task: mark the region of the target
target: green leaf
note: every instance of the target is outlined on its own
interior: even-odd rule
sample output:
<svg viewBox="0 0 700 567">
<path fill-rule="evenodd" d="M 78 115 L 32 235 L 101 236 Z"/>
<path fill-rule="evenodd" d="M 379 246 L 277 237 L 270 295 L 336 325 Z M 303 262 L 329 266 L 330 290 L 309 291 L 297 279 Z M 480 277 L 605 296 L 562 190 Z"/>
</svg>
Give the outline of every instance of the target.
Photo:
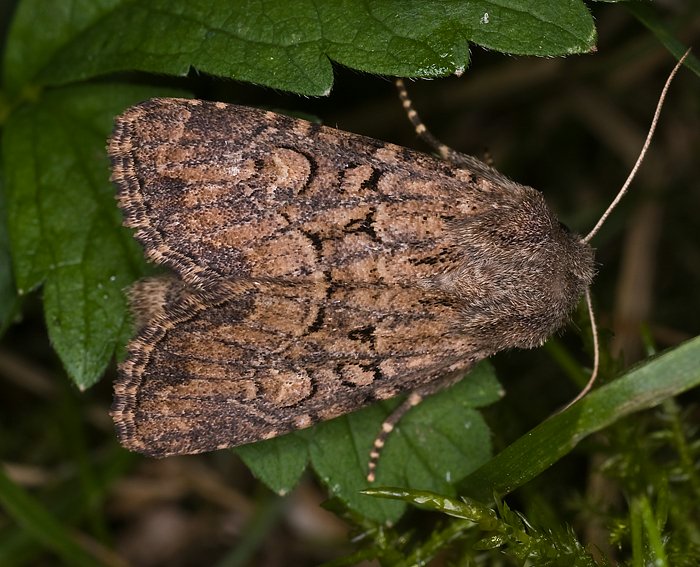
<svg viewBox="0 0 700 567">
<path fill-rule="evenodd" d="M 7 227 L 7 215 L 5 199 L 5 193 L 2 184 L 3 175 L 0 169 L 0 335 L 2 335 L 11 322 L 19 308 L 19 298 L 17 297 L 13 274 L 12 265 Z"/>
<path fill-rule="evenodd" d="M 389 484 L 454 493 L 453 484 L 487 460 L 491 454 L 490 432 L 476 408 L 491 404 L 503 395 L 490 363 L 482 362 L 458 384 L 427 399 L 407 414 L 389 436 L 377 468 L 377 484 Z M 368 486 L 366 478 L 370 451 L 384 419 L 399 402 L 393 400 L 319 424 L 313 428 L 270 440 L 238 448 L 237 452 L 256 476 L 277 493 L 284 494 L 295 485 L 309 460 L 320 478 L 328 487 L 331 494 L 365 517 L 380 522 L 394 521 L 399 518 L 405 508 L 403 503 L 370 499 L 359 492 Z"/>
<path fill-rule="evenodd" d="M 402 500 L 422 509 L 439 512 L 458 518 L 465 519 L 478 524 L 484 529 L 493 529 L 497 523 L 497 517 L 494 511 L 481 503 L 467 498 L 451 498 L 431 491 L 417 490 L 411 490 L 395 487 L 369 488 L 361 492 L 367 495 L 381 498 Z"/>
<path fill-rule="evenodd" d="M 473 409 L 496 401 L 503 394 L 489 363 L 482 363 L 455 386 L 428 398 L 404 417 L 388 438 L 377 468 L 377 485 L 397 485 L 454 494 L 453 484 L 487 460 L 491 453 L 490 433 L 480 414 Z M 309 450 L 314 469 L 333 494 L 364 516 L 377 521 L 385 522 L 397 520 L 406 507 L 401 503 L 371 499 L 359 493 L 369 485 L 366 479 L 369 454 L 383 420 L 395 406 L 395 402 L 375 405 L 367 409 L 344 416 L 318 426 Z"/>
<path fill-rule="evenodd" d="M 397 520 L 406 508 L 403 504 L 395 502 L 374 501 L 360 494 L 361 490 L 367 487 L 367 466 L 372 443 L 380 430 L 381 423 L 389 412 L 388 408 L 393 408 L 396 404 L 376 404 L 371 407 L 321 424 L 317 428 L 313 445 L 309 448 L 312 464 L 318 476 L 332 494 L 366 518 L 381 522 Z M 387 462 L 381 457 L 379 467 L 380 478 L 385 479 Z M 396 429 L 391 435 L 398 433 Z"/>
<path fill-rule="evenodd" d="M 18 3 L 8 35 L 3 64 L 3 77 L 4 87 L 11 92 L 16 92 L 30 84 L 36 84 L 38 75 L 58 62 L 62 50 L 79 40 L 80 36 L 98 20 L 106 15 L 119 4 L 119 0 L 58 0 L 44 3 L 40 0 L 27 0 Z M 90 58 L 90 52 L 83 52 L 84 58 Z"/>
<path fill-rule="evenodd" d="M 522 55 L 551 56 L 590 52 L 594 49 L 597 38 L 593 20 L 584 3 L 576 0 L 560 0 L 553 2 L 546 0 L 510 0 L 508 1 L 477 1 L 459 3 L 466 12 L 457 18 L 466 20 L 469 26 L 468 39 L 477 44 L 494 50 Z"/>
<path fill-rule="evenodd" d="M 551 56 L 592 51 L 596 37 L 593 19 L 581 0 L 564 0 L 554 3 L 544 0 L 469 0 L 379 0 L 367 3 L 356 0 L 336 0 L 321 2 L 310 0 L 250 0 L 245 2 L 221 3 L 202 0 L 155 0 L 144 2 L 109 0 L 58 1 L 26 0 L 21 3 L 10 32 L 5 67 L 5 83 L 12 92 L 27 84 L 50 85 L 64 84 L 122 70 L 136 70 L 185 76 L 192 67 L 207 73 L 311 95 L 328 94 L 333 82 L 332 61 L 366 72 L 393 75 L 431 77 L 444 76 L 465 69 L 468 64 L 468 41 L 507 53 Z"/>
<path fill-rule="evenodd" d="M 298 482 L 308 463 L 308 444 L 307 439 L 314 430 L 304 430 L 280 437 L 240 447 L 235 450 L 255 476 L 280 496 L 284 495 L 291 491 Z"/>
<path fill-rule="evenodd" d="M 11 115 L 3 132 L 2 149 L 2 165 L 5 173 L 9 232 L 16 284 L 21 296 L 43 284 L 46 320 L 50 338 L 68 373 L 80 388 L 87 388 L 99 378 L 113 354 L 115 346 L 128 329 L 123 289 L 144 271 L 143 254 L 127 230 L 121 227 L 121 216 L 114 202 L 114 190 L 108 180 L 108 166 L 104 148 L 115 115 L 128 106 L 154 94 L 153 89 L 100 85 L 76 87 L 48 93 L 35 103 L 22 107 Z"/>
<path fill-rule="evenodd" d="M 458 490 L 479 500 L 486 501 L 495 494 L 506 495 L 535 477 L 573 449 L 585 437 L 608 426 L 631 413 L 656 406 L 668 398 L 700 385 L 700 336 L 689 341 L 631 370 L 622 377 L 596 390 L 575 405 L 547 420 L 522 437 L 465 479 L 458 485 Z"/>
</svg>

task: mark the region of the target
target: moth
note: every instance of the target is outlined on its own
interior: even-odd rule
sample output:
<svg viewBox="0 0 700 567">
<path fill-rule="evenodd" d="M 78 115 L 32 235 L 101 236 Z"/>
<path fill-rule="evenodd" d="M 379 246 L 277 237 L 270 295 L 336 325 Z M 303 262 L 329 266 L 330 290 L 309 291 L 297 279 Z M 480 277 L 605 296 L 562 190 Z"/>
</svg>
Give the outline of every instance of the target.
<svg viewBox="0 0 700 567">
<path fill-rule="evenodd" d="M 538 346 L 565 323 L 595 274 L 593 249 L 558 221 L 537 190 L 516 183 L 475 158 L 465 156 L 460 166 L 409 149 L 270 112 L 215 102 L 165 98 L 140 103 L 118 117 L 108 148 L 125 225 L 134 229 L 148 259 L 169 268 L 173 275 L 139 281 L 129 293 L 138 330 L 119 369 L 112 412 L 121 443 L 129 449 L 157 457 L 214 450 L 271 438 L 406 392 L 412 393 L 402 410 L 461 378 L 475 363 L 505 348 Z M 401 412 L 385 422 L 386 435 Z"/>
</svg>

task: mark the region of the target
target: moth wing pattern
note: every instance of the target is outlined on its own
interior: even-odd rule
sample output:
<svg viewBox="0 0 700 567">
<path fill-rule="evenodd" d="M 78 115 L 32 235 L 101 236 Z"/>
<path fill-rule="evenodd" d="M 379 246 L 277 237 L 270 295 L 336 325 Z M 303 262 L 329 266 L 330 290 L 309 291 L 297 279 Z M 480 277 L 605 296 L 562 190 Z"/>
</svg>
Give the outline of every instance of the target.
<svg viewBox="0 0 700 567">
<path fill-rule="evenodd" d="M 333 311 L 324 311 L 329 304 L 321 284 L 249 283 L 225 283 L 221 289 L 204 294 L 188 291 L 161 307 L 155 320 L 143 327 L 130 346 L 128 359 L 121 365 L 113 411 L 123 445 L 153 456 L 200 452 L 239 445 L 275 436 L 347 413 L 377 400 L 391 397 L 405 389 L 412 390 L 448 372 L 468 369 L 473 361 L 462 354 L 468 347 L 463 337 L 448 335 L 448 325 L 438 320 L 449 312 L 416 311 L 408 322 L 399 304 L 416 299 L 408 290 L 375 292 L 374 298 L 386 306 L 367 309 L 366 289 L 344 290 L 333 297 Z"/>
<path fill-rule="evenodd" d="M 492 197 L 508 180 L 492 170 L 478 180 L 472 171 L 456 168 L 430 156 L 380 141 L 269 112 L 239 106 L 184 99 L 154 99 L 128 109 L 117 121 L 109 147 L 119 203 L 125 214 L 125 224 L 135 229 L 150 261 L 168 266 L 188 284 L 201 287 L 211 280 L 232 277 L 290 278 L 331 269 L 342 272 L 351 261 L 361 267 L 358 249 L 347 249 L 358 241 L 371 243 L 373 258 L 388 252 L 399 273 L 402 268 L 401 250 L 415 270 L 421 253 L 434 255 L 435 246 L 445 235 L 444 225 L 461 213 L 472 215 L 491 206 Z M 423 273 L 434 274 L 435 267 L 425 263 Z M 465 190 L 466 186 L 480 187 L 480 193 Z M 423 249 L 409 249 L 414 244 Z"/>
<path fill-rule="evenodd" d="M 169 267 L 177 277 L 138 283 L 131 294 L 139 332 L 131 342 L 115 388 L 113 415 L 123 445 L 154 456 L 199 452 L 247 443 L 302 428 L 470 368 L 475 362 L 505 347 L 536 345 L 563 322 L 592 274 L 592 259 L 584 254 L 573 275 L 553 259 L 578 254 L 578 237 L 565 235 L 538 192 L 510 181 L 487 166 L 463 169 L 411 150 L 288 117 L 239 106 L 180 99 L 154 99 L 129 109 L 118 118 L 109 148 L 120 206 L 150 260 Z M 536 240 L 536 246 L 523 249 L 521 241 Z M 494 272 L 504 261 L 509 268 Z"/>
</svg>

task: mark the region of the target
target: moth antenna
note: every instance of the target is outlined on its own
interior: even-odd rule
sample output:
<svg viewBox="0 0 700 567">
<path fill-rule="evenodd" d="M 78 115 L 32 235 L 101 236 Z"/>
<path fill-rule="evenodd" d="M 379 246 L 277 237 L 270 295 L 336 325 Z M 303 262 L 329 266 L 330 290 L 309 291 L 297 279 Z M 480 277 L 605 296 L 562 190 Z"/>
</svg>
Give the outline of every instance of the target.
<svg viewBox="0 0 700 567">
<path fill-rule="evenodd" d="M 395 84 L 398 91 L 398 95 L 409 120 L 413 126 L 418 137 L 425 142 L 444 160 L 458 167 L 469 167 L 477 169 L 482 169 L 491 165 L 486 164 L 474 157 L 457 151 L 444 144 L 429 131 L 415 109 L 406 89 L 403 79 L 396 79 Z"/>
<path fill-rule="evenodd" d="M 604 223 L 612 212 L 617 206 L 627 192 L 632 181 L 635 177 L 644 159 L 653 137 L 668 90 L 673 79 L 689 54 L 691 50 L 688 49 L 674 67 L 668 77 L 660 95 L 652 121 L 645 141 L 636 162 L 622 187 L 615 198 L 601 217 L 595 226 L 582 241 L 588 243 L 597 234 Z"/>
<path fill-rule="evenodd" d="M 417 405 L 423 400 L 423 396 L 416 392 L 412 392 L 406 400 L 393 411 L 389 415 L 382 423 L 381 429 L 374 442 L 373 447 L 370 453 L 370 459 L 368 465 L 367 481 L 371 483 L 374 482 L 376 475 L 376 468 L 383 448 L 387 438 L 396 425 L 409 410 Z"/>
<path fill-rule="evenodd" d="M 591 328 L 593 344 L 593 356 L 594 356 L 592 372 L 586 385 L 573 400 L 572 400 L 560 411 L 564 411 L 586 396 L 593 386 L 598 376 L 600 361 L 600 351 L 597 325 L 589 287 L 585 292 L 585 297 Z"/>
<path fill-rule="evenodd" d="M 689 48 L 676 64 L 667 78 L 659 98 L 646 139 L 638 157 L 631 171 L 621 189 L 595 226 L 583 240 L 586 244 L 598 233 L 603 224 L 627 192 L 629 187 L 644 159 L 649 147 L 658 122 L 661 111 L 671 82 L 691 51 Z M 560 411 L 566 410 L 584 397 L 592 388 L 598 376 L 600 361 L 600 351 L 597 325 L 591 299 L 590 289 L 586 289 L 585 294 L 592 334 L 594 354 L 593 368 L 588 382 L 578 395 Z"/>
</svg>

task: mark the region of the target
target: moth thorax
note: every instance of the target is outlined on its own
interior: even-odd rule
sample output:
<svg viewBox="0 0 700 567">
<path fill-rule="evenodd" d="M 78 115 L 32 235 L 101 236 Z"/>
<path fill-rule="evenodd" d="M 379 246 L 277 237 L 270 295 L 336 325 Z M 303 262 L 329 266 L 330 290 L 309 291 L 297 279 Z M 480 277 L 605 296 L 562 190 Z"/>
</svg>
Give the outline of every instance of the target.
<svg viewBox="0 0 700 567">
<path fill-rule="evenodd" d="M 512 347 L 529 348 L 541 344 L 553 333 L 565 324 L 594 275 L 594 256 L 591 247 L 561 224 L 551 212 L 540 193 L 531 188 L 519 187 L 517 198 L 505 200 L 490 210 L 462 221 L 457 230 L 463 253 L 460 267 L 440 276 L 442 290 L 452 289 L 460 306 L 462 332 L 468 333 L 493 352 Z"/>
</svg>

